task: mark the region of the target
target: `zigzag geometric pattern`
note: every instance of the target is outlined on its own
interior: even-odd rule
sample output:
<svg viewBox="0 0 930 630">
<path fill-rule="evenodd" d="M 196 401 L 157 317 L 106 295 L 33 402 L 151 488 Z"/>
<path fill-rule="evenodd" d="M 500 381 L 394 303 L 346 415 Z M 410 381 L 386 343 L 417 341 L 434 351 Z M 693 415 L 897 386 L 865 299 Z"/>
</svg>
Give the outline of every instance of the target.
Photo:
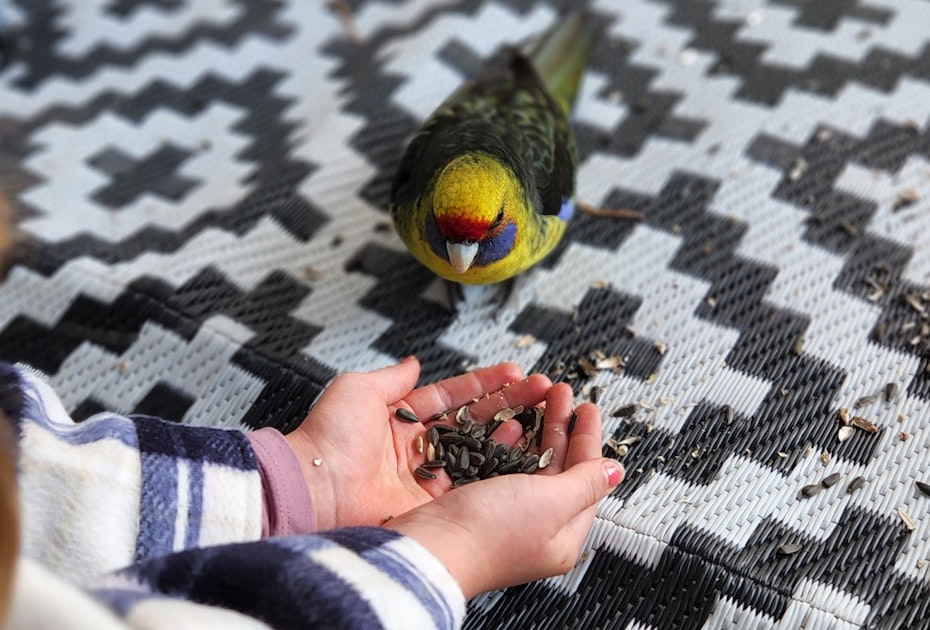
<svg viewBox="0 0 930 630">
<path fill-rule="evenodd" d="M 14 205 L 30 247 L 0 287 L 0 360 L 25 362 L 47 373 L 71 412 L 81 419 L 102 409 L 150 414 L 196 425 L 293 428 L 337 372 L 377 368 L 411 353 L 422 359 L 424 383 L 505 359 L 572 384 L 579 399 L 596 397 L 605 418 L 604 455 L 623 460 L 628 477 L 602 504 L 579 563 L 568 575 L 478 597 L 470 603 L 465 627 L 743 628 L 920 628 L 930 617 L 930 500 L 914 486 L 930 469 L 930 132 L 930 4 L 923 0 L 802 1 L 592 0 L 584 3 L 604 24 L 574 116 L 580 156 L 578 196 L 595 205 L 641 209 L 643 222 L 578 216 L 555 252 L 522 279 L 506 308 L 479 298 L 450 311 L 442 284 L 408 254 L 388 223 L 388 188 L 405 145 L 426 115 L 500 46 L 539 34 L 576 2 L 565 0 L 350 0 L 351 23 L 323 2 L 265 0 L 9 0 L 0 4 L 0 185 Z M 585 374 L 577 361 L 595 352 L 624 356 L 623 370 Z M 838 440 L 841 408 L 875 425 Z M 917 524 L 906 529 L 900 509 Z"/>
</svg>

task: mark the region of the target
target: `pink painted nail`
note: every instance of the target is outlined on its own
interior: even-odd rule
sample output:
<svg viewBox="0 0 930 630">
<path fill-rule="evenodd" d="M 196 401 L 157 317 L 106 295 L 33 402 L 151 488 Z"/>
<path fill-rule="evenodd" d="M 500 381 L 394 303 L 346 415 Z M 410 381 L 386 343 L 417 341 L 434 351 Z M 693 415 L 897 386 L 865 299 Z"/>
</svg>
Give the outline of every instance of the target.
<svg viewBox="0 0 930 630">
<path fill-rule="evenodd" d="M 621 466 L 614 462 L 607 462 L 604 467 L 608 477 L 608 481 L 610 488 L 615 486 L 623 479 L 623 470 Z"/>
</svg>

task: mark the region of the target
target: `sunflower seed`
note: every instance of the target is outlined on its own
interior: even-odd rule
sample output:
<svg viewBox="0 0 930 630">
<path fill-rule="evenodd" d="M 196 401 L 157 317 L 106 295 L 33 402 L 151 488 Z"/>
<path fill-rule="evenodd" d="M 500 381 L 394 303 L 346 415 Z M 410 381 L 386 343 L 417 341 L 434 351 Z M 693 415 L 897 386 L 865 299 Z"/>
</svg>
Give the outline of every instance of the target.
<svg viewBox="0 0 930 630">
<path fill-rule="evenodd" d="M 452 410 L 448 410 L 444 411 L 438 412 L 431 416 L 430 421 L 437 421 L 444 420 L 448 418 L 448 414 L 452 412 Z"/>
<path fill-rule="evenodd" d="M 459 433 L 446 433 L 439 436 L 439 442 L 447 446 L 452 445 L 458 445 L 463 443 L 465 439 L 465 436 Z"/>
<path fill-rule="evenodd" d="M 415 443 L 417 452 L 422 454 L 424 451 L 424 439 L 423 435 L 417 435 Z"/>
<path fill-rule="evenodd" d="M 487 429 L 486 425 L 478 424 L 471 428 L 470 433 L 471 437 L 478 439 L 484 437 Z"/>
<path fill-rule="evenodd" d="M 864 485 L 866 480 L 863 476 L 857 476 L 850 482 L 846 489 L 846 493 L 851 493 L 860 488 Z"/>
<path fill-rule="evenodd" d="M 420 419 L 416 414 L 409 410 L 405 408 L 396 408 L 395 411 L 395 416 L 399 419 L 405 422 L 412 423 L 420 423 Z"/>
<path fill-rule="evenodd" d="M 777 552 L 778 550 L 779 555 L 787 556 L 792 555 L 802 550 L 803 548 L 802 546 L 794 543 L 786 543 L 779 546 Z"/>
<path fill-rule="evenodd" d="M 435 447 L 435 459 L 443 459 L 445 454 L 445 446 L 440 441 Z"/>
<path fill-rule="evenodd" d="M 467 406 L 462 406 L 457 412 L 455 417 L 457 424 L 462 424 L 469 418 L 469 414 Z"/>
<path fill-rule="evenodd" d="M 481 442 L 474 438 L 469 435 L 465 435 L 462 440 L 462 444 L 471 450 L 481 450 L 482 446 Z"/>
<path fill-rule="evenodd" d="M 539 469 L 543 469 L 548 466 L 551 460 L 553 453 L 553 449 L 554 448 L 550 447 L 539 456 L 538 465 Z"/>
<path fill-rule="evenodd" d="M 494 420 L 489 424 L 485 433 L 485 437 L 490 437 L 499 427 L 504 421 L 498 420 Z"/>
<path fill-rule="evenodd" d="M 824 488 L 829 488 L 836 484 L 840 480 L 841 476 L 840 472 L 836 472 L 824 478 L 821 483 Z"/>
<path fill-rule="evenodd" d="M 443 460 L 437 459 L 435 460 L 427 461 L 422 464 L 421 463 L 421 467 L 426 469 L 437 468 L 443 468 L 446 466 L 446 462 Z"/>
<path fill-rule="evenodd" d="M 427 443 L 426 450 L 426 456 L 428 460 L 432 460 L 436 459 L 438 454 L 435 446 L 431 443 Z"/>
<path fill-rule="evenodd" d="M 429 443 L 434 446 L 439 443 L 440 435 L 436 427 L 430 427 L 426 433 Z"/>
<path fill-rule="evenodd" d="M 479 468 L 478 475 L 481 478 L 487 478 L 490 473 L 494 471 L 497 467 L 499 463 L 498 459 L 493 457 L 487 460 L 486 460 L 484 464 Z"/>
<path fill-rule="evenodd" d="M 485 460 L 493 458 L 497 443 L 492 440 L 486 441 L 482 450 L 482 454 L 485 458 Z"/>
<path fill-rule="evenodd" d="M 517 472 L 521 470 L 523 461 L 520 459 L 518 459 L 513 461 L 509 461 L 501 465 L 497 468 L 497 472 L 502 475 Z"/>
<path fill-rule="evenodd" d="M 471 466 L 480 466 L 485 463 L 486 459 L 483 453 L 475 452 L 471 452 L 470 455 Z"/>
<path fill-rule="evenodd" d="M 521 471 L 525 473 L 533 473 L 538 469 L 540 457 L 536 454 L 532 454 L 527 456 L 523 462 L 521 467 Z"/>
<path fill-rule="evenodd" d="M 883 393 L 884 397 L 887 402 L 892 402 L 897 396 L 899 390 L 899 386 L 894 382 L 888 382 L 883 388 Z"/>
<path fill-rule="evenodd" d="M 924 495 L 930 496 L 930 484 L 920 481 L 914 481 L 917 487 Z"/>
<path fill-rule="evenodd" d="M 612 417 L 621 417 L 625 418 L 633 416 L 638 409 L 638 405 L 636 403 L 632 403 L 616 408 L 611 414 Z"/>
<path fill-rule="evenodd" d="M 464 470 L 468 468 L 470 464 L 470 455 L 469 450 L 464 448 L 459 451 L 456 466 L 459 470 Z"/>
<path fill-rule="evenodd" d="M 735 411 L 733 407 L 728 404 L 724 404 L 722 408 L 724 415 L 725 420 L 727 425 L 732 424 L 735 418 Z"/>
<path fill-rule="evenodd" d="M 414 471 L 416 476 L 420 477 L 424 479 L 437 479 L 436 475 L 429 470 L 419 465 Z"/>
<path fill-rule="evenodd" d="M 567 427 L 567 436 L 571 436 L 578 418 L 577 412 L 572 411 Z"/>
<path fill-rule="evenodd" d="M 477 477 L 472 476 L 470 477 L 462 477 L 453 482 L 453 487 L 460 487 L 468 484 L 473 483 L 479 480 Z"/>
<path fill-rule="evenodd" d="M 905 511 L 903 507 L 900 506 L 896 509 L 907 530 L 912 531 L 916 529 L 916 523 L 912 517 Z"/>
<path fill-rule="evenodd" d="M 812 497 L 818 493 L 821 488 L 821 484 L 811 484 L 803 486 L 800 492 L 802 497 L 808 498 Z"/>
</svg>

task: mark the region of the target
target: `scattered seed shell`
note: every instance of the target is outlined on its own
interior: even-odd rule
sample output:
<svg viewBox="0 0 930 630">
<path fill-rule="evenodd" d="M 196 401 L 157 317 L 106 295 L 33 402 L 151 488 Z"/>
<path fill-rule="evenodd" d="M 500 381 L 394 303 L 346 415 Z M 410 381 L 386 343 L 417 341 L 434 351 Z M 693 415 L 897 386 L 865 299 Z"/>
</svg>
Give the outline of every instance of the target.
<svg viewBox="0 0 930 630">
<path fill-rule="evenodd" d="M 915 481 L 917 488 L 925 495 L 930 496 L 930 484 L 920 481 Z"/>
<path fill-rule="evenodd" d="M 854 434 L 855 430 L 852 426 L 844 425 L 839 428 L 837 436 L 839 442 L 843 442 L 849 439 Z"/>
<path fill-rule="evenodd" d="M 553 448 L 549 447 L 539 456 L 538 465 L 539 469 L 543 469 L 547 467 L 551 461 L 553 453 Z"/>
<path fill-rule="evenodd" d="M 493 420 L 502 422 L 512 418 L 516 415 L 514 408 L 506 408 L 499 411 L 494 415 Z"/>
<path fill-rule="evenodd" d="M 852 425 L 869 433 L 875 433 L 878 429 L 876 425 L 870 421 L 860 416 L 856 416 L 851 420 Z"/>
<path fill-rule="evenodd" d="M 323 461 L 323 459 L 319 457 L 318 457 L 313 460 L 313 462 L 314 466 L 318 466 L 322 465 Z"/>
<path fill-rule="evenodd" d="M 848 408 L 843 407 L 838 410 L 838 416 L 841 422 L 845 425 L 850 425 L 850 416 Z"/>
<path fill-rule="evenodd" d="M 866 395 L 868 396 L 863 396 L 857 399 L 854 404 L 855 408 L 860 408 L 871 405 L 876 402 L 877 398 L 873 395 Z"/>
<path fill-rule="evenodd" d="M 896 509 L 907 530 L 910 531 L 914 531 L 916 528 L 916 523 L 912 517 L 905 511 L 903 507 L 900 506 Z"/>
<path fill-rule="evenodd" d="M 794 543 L 786 543 L 779 546 L 777 552 L 778 550 L 779 555 L 787 556 L 792 555 L 802 550 L 803 548 L 802 546 Z"/>
<path fill-rule="evenodd" d="M 463 424 L 469 416 L 469 414 L 467 406 L 462 406 L 457 412 L 455 417 L 457 424 Z"/>
</svg>

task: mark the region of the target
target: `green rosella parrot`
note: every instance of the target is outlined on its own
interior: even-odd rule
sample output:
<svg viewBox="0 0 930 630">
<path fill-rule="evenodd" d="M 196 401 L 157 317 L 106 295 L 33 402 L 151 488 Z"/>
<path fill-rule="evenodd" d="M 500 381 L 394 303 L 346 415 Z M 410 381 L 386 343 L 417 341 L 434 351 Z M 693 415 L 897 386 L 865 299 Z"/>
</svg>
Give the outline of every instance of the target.
<svg viewBox="0 0 930 630">
<path fill-rule="evenodd" d="M 393 181 L 390 208 L 395 227 L 409 250 L 420 262 L 442 277 L 462 284 L 484 284 L 504 281 L 530 268 L 551 252 L 560 240 L 573 213 L 577 151 L 569 117 L 595 41 L 595 29 L 587 12 L 576 12 L 552 27 L 527 54 L 511 47 L 492 59 L 477 78 L 458 89 L 433 113 L 407 147 Z"/>
</svg>

